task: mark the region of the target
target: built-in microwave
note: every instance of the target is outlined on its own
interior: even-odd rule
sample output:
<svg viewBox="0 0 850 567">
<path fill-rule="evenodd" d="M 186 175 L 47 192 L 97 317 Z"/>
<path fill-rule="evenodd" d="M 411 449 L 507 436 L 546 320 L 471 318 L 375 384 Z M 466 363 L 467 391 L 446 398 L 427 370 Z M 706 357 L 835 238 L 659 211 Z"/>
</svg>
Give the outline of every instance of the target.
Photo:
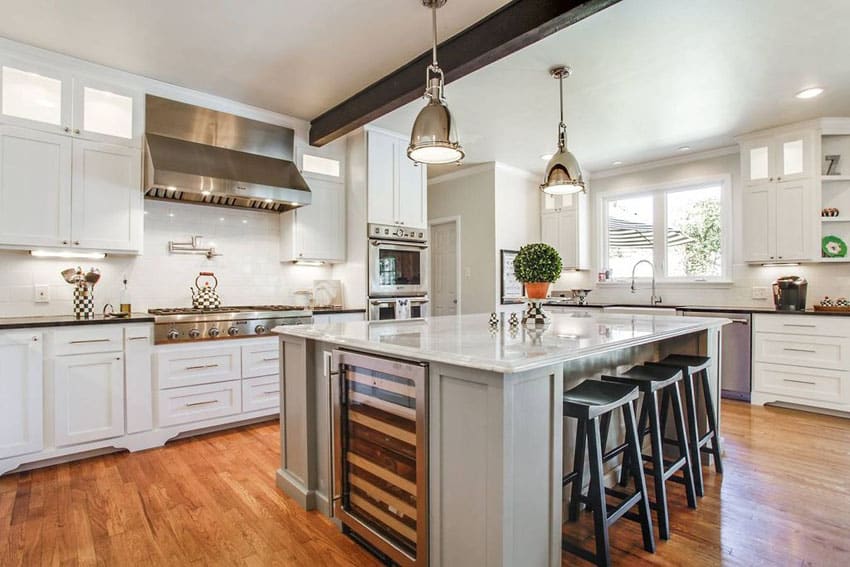
<svg viewBox="0 0 850 567">
<path fill-rule="evenodd" d="M 402 297 L 425 296 L 428 291 L 428 272 L 429 264 L 427 234 L 427 230 L 369 224 L 369 297 Z"/>
</svg>

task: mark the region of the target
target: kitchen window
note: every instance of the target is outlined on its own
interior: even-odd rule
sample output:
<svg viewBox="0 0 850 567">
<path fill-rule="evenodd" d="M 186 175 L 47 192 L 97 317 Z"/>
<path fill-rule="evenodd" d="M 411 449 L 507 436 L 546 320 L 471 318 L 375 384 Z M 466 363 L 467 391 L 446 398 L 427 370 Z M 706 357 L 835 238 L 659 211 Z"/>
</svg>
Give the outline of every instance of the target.
<svg viewBox="0 0 850 567">
<path fill-rule="evenodd" d="M 636 262 L 647 260 L 656 265 L 656 278 L 674 282 L 717 282 L 729 279 L 731 248 L 728 241 L 731 233 L 729 176 L 633 191 L 601 194 L 599 201 L 601 214 L 602 270 L 610 270 L 610 278 L 615 281 L 629 280 Z M 651 277 L 649 265 L 643 264 L 636 271 L 636 277 Z"/>
</svg>

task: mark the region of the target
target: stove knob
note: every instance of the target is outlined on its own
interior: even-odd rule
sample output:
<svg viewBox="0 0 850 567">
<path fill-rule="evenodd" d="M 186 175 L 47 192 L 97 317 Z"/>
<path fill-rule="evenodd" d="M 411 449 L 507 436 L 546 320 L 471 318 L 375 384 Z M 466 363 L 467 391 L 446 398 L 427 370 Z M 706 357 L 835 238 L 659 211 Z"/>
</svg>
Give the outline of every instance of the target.
<svg viewBox="0 0 850 567">
<path fill-rule="evenodd" d="M 194 339 L 199 337 L 201 333 L 199 329 L 195 328 L 192 328 L 188 333 L 189 337 Z"/>
<path fill-rule="evenodd" d="M 208 333 L 210 337 L 212 337 L 214 338 L 219 336 L 220 332 L 221 331 L 217 328 L 211 328 Z"/>
<path fill-rule="evenodd" d="M 179 333 L 176 329 L 172 329 L 168 332 L 167 336 L 169 340 L 175 340 L 179 338 Z"/>
<path fill-rule="evenodd" d="M 239 334 L 239 329 L 236 327 L 230 327 L 227 332 L 229 336 L 235 336 Z"/>
<path fill-rule="evenodd" d="M 396 237 L 402 237 L 404 236 L 404 232 L 403 229 L 398 228 L 394 233 Z"/>
<path fill-rule="evenodd" d="M 254 329 L 255 333 L 258 334 L 264 334 L 267 330 L 265 326 L 263 325 L 257 325 Z"/>
</svg>

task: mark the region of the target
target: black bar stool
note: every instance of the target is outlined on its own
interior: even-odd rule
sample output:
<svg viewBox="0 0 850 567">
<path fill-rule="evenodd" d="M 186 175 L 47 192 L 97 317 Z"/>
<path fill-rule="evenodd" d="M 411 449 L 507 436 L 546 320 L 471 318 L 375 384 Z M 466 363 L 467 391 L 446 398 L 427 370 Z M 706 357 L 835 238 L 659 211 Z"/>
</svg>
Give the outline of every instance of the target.
<svg viewBox="0 0 850 567">
<path fill-rule="evenodd" d="M 704 487 L 701 458 L 701 452 L 713 454 L 715 469 L 718 474 L 723 473 L 717 429 L 717 422 L 709 380 L 708 369 L 711 363 L 711 357 L 692 355 L 673 354 L 656 363 L 647 363 L 651 365 L 658 365 L 678 368 L 683 372 L 686 400 L 686 410 L 688 429 L 688 442 L 691 453 L 691 462 L 694 473 L 694 481 L 698 496 L 702 497 L 704 493 Z M 706 433 L 701 435 L 699 421 L 697 415 L 697 406 L 694 380 L 699 380 L 702 386 L 704 406 L 708 423 Z M 666 412 L 662 412 L 662 425 L 666 422 L 667 416 Z M 710 447 L 705 446 L 711 441 Z"/>
<path fill-rule="evenodd" d="M 660 538 L 665 540 L 669 539 L 669 514 L 667 502 L 666 481 L 680 470 L 684 471 L 681 480 L 685 484 L 688 506 L 696 509 L 696 497 L 684 420 L 678 386 L 683 376 L 681 371 L 675 367 L 653 366 L 636 366 L 621 375 L 613 376 L 602 376 L 603 381 L 616 382 L 638 387 L 643 395 L 637 428 L 639 441 L 642 448 L 644 437 L 648 434 L 651 440 L 651 455 L 642 455 L 643 460 L 651 462 L 655 489 L 655 501 L 650 504 L 656 511 Z M 664 460 L 662 439 L 665 435 L 660 422 L 658 392 L 663 392 L 662 407 L 666 411 L 668 403 L 672 407 L 675 421 L 676 439 L 679 455 L 676 460 Z M 625 486 L 630 475 L 630 456 L 624 455 L 620 484 Z M 610 454 L 618 454 L 622 446 L 612 450 Z"/>
<path fill-rule="evenodd" d="M 633 386 L 593 380 L 587 380 L 563 394 L 563 415 L 578 419 L 575 447 L 574 470 L 563 477 L 563 485 L 572 484 L 569 518 L 571 522 L 577 519 L 579 502 L 586 501 L 593 513 L 596 552 L 593 554 L 562 539 L 562 549 L 601 566 L 611 565 L 609 537 L 609 527 L 636 505 L 640 506 L 637 520 L 641 524 L 644 549 L 650 552 L 655 552 L 655 544 L 651 521 L 649 502 L 641 459 L 633 406 L 632 402 L 638 397 L 638 389 Z M 626 431 L 626 449 L 632 456 L 635 493 L 626 494 L 604 487 L 603 462 L 604 444 L 600 434 L 600 416 L 608 416 L 618 408 L 622 410 Z M 587 497 L 581 495 L 583 481 L 584 459 L 586 445 L 588 450 L 590 477 L 590 484 Z M 621 502 L 609 513 L 606 500 L 606 494 L 621 498 Z"/>
</svg>

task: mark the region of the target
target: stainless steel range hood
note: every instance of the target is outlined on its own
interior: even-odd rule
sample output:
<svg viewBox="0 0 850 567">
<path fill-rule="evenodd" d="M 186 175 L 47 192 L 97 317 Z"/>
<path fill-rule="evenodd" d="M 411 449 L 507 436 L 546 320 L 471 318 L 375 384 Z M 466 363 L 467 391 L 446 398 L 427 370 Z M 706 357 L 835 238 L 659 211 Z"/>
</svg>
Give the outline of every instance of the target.
<svg viewBox="0 0 850 567">
<path fill-rule="evenodd" d="M 158 97 L 147 94 L 146 104 L 145 196 L 152 199 L 177 200 L 201 204 L 245 208 L 274 212 L 281 212 L 312 203 L 308 185 L 293 162 L 294 131 L 285 127 L 269 124 Z"/>
</svg>

